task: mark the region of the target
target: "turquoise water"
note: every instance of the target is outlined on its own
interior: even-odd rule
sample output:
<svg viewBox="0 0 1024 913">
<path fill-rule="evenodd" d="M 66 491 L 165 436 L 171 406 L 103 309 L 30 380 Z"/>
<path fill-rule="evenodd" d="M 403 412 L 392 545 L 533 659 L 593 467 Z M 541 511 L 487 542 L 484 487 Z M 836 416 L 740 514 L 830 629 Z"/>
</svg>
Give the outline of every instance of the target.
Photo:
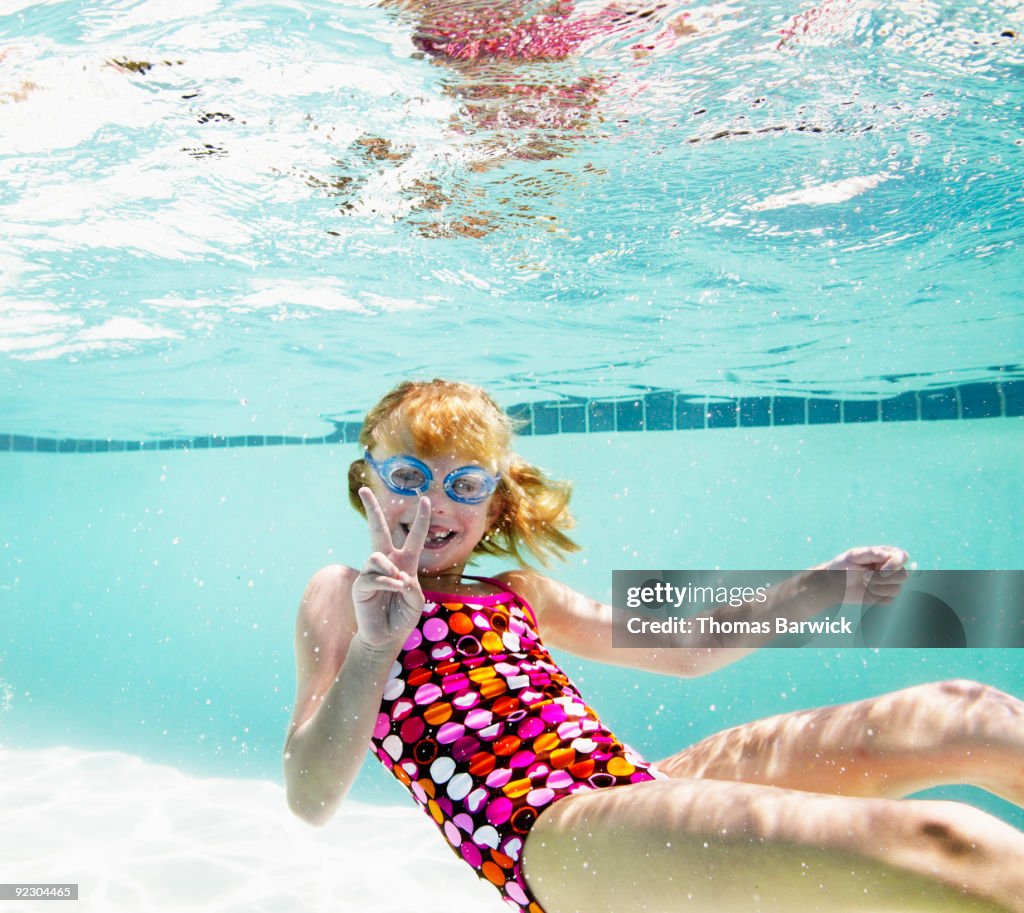
<svg viewBox="0 0 1024 913">
<path fill-rule="evenodd" d="M 367 549 L 367 533 L 347 502 L 345 473 L 353 445 L 81 456 L 6 455 L 1 492 L 5 506 L 0 558 L 7 607 L 1 675 L 8 687 L 4 743 L 10 747 L 72 746 L 133 752 L 189 772 L 280 780 L 280 749 L 295 690 L 291 643 L 298 598 L 311 571 L 331 561 L 356 562 Z M 1014 419 L 896 425 L 838 426 L 524 438 L 521 450 L 553 472 L 576 479 L 575 499 L 582 556 L 551 572 L 582 591 L 609 600 L 613 567 L 803 567 L 826 559 L 853 544 L 890 541 L 904 546 L 921 568 L 1008 568 L 1019 562 L 1019 429 Z M 720 728 L 789 709 L 853 699 L 936 678 L 965 675 L 1024 692 L 1024 676 L 1015 650 L 906 651 L 887 649 L 819 653 L 809 650 L 769 650 L 706 678 L 682 681 L 566 660 L 593 704 L 643 753 L 659 758 Z M 367 765 L 356 795 L 375 801 L 402 801 L 385 775 Z M 681 478 L 679 498 L 666 502 L 661 482 L 664 466 L 673 466 Z M 502 565 L 480 564 L 484 574 Z"/>
<path fill-rule="evenodd" d="M 408 376 L 453 375 L 488 385 L 505 407 L 526 405 L 535 433 L 521 440 L 523 454 L 574 483 L 582 555 L 553 575 L 607 600 L 613 567 L 805 567 L 857 543 L 897 542 L 925 569 L 1020 567 L 1022 342 L 1020 279 L 1023 15 L 1018 2 L 843 2 L 796 39 L 779 39 L 801 9 L 782 3 L 671 6 L 640 35 L 597 38 L 569 61 L 453 69 L 417 55 L 408 16 L 372 3 L 12 2 L 0 6 L 0 754 L 0 799 L 19 810 L 0 827 L 1 880 L 82 880 L 94 909 L 183 909 L 185 884 L 206 885 L 209 909 L 314 909 L 359 876 L 367 829 L 302 836 L 284 825 L 279 752 L 293 697 L 292 629 L 296 604 L 309 574 L 327 562 L 358 563 L 368 543 L 343 491 L 353 421 L 391 384 Z M 585 694 L 622 736 L 651 758 L 748 719 L 951 676 L 978 678 L 1021 695 L 1024 675 L 1013 650 L 766 651 L 708 678 L 684 682 L 564 660 Z M 148 869 L 95 809 L 157 808 L 153 858 L 179 861 Z M 387 816 L 404 800 L 388 777 L 367 765 L 354 796 Z M 232 893 L 234 867 L 261 873 L 267 858 L 292 860 L 246 894 Z M 661 26 L 685 8 L 699 31 L 667 48 Z M 344 884 L 302 882 L 344 855 L 352 860 Z M 247 828 L 253 839 L 238 856 L 209 862 L 209 854 Z M 1021 812 L 977 793 L 941 791 L 970 798 L 1022 827 Z M 70 821 L 59 853 L 41 809 L 56 809 Z M 439 859 L 410 849 L 426 870 L 409 881 L 412 899 Z M 368 884 L 362 904 L 389 909 Z"/>
</svg>

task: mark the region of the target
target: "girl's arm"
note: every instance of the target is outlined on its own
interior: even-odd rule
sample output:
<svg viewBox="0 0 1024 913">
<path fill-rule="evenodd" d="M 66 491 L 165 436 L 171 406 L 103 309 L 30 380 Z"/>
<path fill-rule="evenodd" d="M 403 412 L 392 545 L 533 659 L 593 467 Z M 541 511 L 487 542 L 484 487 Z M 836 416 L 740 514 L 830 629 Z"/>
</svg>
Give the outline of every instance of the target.
<svg viewBox="0 0 1024 913">
<path fill-rule="evenodd" d="M 328 821 L 354 782 L 367 749 L 386 680 L 397 651 L 367 647 L 358 637 L 351 593 L 358 572 L 351 568 L 336 565 L 324 568 L 311 579 L 300 604 L 296 626 L 297 698 L 284 750 L 284 767 L 289 807 L 298 817 L 320 826 Z"/>
<path fill-rule="evenodd" d="M 625 624 L 625 613 L 615 613 L 612 607 L 579 593 L 565 585 L 527 569 L 501 574 L 502 579 L 533 606 L 546 644 L 563 649 L 583 658 L 685 677 L 701 676 L 738 660 L 773 638 L 769 634 L 750 647 L 723 647 L 714 634 L 669 637 L 652 634 L 649 646 L 628 647 L 612 646 L 616 624 Z M 850 549 L 829 562 L 799 574 L 769 589 L 769 600 L 763 603 L 750 602 L 738 607 L 725 606 L 703 614 L 721 621 L 773 621 L 778 615 L 793 620 L 806 620 L 841 602 L 859 602 L 868 596 L 873 602 L 885 604 L 892 601 L 907 578 L 905 551 L 887 545 Z M 635 643 L 641 638 L 623 631 L 619 635 Z M 847 571 L 845 577 L 820 571 Z"/>
<path fill-rule="evenodd" d="M 389 674 L 402 646 L 421 615 L 425 601 L 415 572 L 429 526 L 430 502 L 421 497 L 413 523 L 401 547 L 395 547 L 379 504 L 368 488 L 359 491 L 365 508 L 374 550 L 359 572 L 337 565 L 325 568 L 312 578 L 300 605 L 296 634 L 298 696 L 283 754 L 288 803 L 294 813 L 313 824 L 325 824 L 355 781 L 372 734 Z"/>
</svg>

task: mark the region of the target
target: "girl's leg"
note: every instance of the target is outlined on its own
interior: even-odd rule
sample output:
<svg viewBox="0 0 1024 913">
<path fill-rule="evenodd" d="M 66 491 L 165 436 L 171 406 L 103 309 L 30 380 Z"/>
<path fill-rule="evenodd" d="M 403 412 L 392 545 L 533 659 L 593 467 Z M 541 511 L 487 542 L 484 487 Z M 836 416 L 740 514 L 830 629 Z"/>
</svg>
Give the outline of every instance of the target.
<svg viewBox="0 0 1024 913">
<path fill-rule="evenodd" d="M 708 780 L 660 780 L 567 796 L 544 811 L 528 837 L 523 872 L 545 913 L 783 913 L 821 911 L 852 913 L 923 913 L 967 911 L 1024 912 L 1024 835 L 992 816 L 959 803 L 829 796 L 743 783 Z"/>
<path fill-rule="evenodd" d="M 896 797 L 939 784 L 964 783 L 980 786 L 1019 805 L 1024 803 L 1024 702 L 993 688 L 968 681 L 950 681 L 919 686 L 854 703 L 787 714 L 736 727 L 710 737 L 655 765 L 673 778 L 735 780 L 844 796 Z"/>
</svg>

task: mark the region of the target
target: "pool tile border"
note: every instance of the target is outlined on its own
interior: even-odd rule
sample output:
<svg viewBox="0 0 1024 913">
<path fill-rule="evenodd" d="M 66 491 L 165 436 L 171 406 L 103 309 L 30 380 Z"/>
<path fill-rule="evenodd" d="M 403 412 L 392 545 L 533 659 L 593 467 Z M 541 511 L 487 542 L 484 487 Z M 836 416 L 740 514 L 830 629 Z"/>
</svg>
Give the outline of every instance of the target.
<svg viewBox="0 0 1024 913">
<path fill-rule="evenodd" d="M 632 396 L 587 399 L 576 397 L 514 405 L 507 412 L 521 424 L 519 434 L 543 436 L 558 434 L 681 431 L 809 425 L 947 421 L 1024 416 L 1024 379 L 998 382 L 974 382 L 949 387 L 906 392 L 888 398 L 854 399 L 791 396 L 702 396 L 666 390 L 651 390 Z M 358 441 L 361 422 L 335 422 L 335 431 L 324 436 L 251 435 L 208 435 L 147 440 L 82 439 L 39 437 L 0 433 L 0 452 L 67 453 L 104 453 L 163 450 L 192 450 L 351 443 Z"/>
</svg>

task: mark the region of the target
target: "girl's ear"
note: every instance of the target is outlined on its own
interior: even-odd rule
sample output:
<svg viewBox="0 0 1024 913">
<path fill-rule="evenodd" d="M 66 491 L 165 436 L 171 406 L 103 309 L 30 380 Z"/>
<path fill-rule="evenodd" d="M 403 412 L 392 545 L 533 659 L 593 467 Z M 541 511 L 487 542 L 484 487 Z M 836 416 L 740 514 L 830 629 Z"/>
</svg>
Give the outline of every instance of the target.
<svg viewBox="0 0 1024 913">
<path fill-rule="evenodd" d="M 366 468 L 365 460 L 360 459 L 352 462 L 349 467 L 348 474 L 348 490 L 350 502 L 357 511 L 365 516 L 365 509 L 358 495 L 359 488 L 365 485 L 371 487 L 371 480 Z"/>
</svg>

